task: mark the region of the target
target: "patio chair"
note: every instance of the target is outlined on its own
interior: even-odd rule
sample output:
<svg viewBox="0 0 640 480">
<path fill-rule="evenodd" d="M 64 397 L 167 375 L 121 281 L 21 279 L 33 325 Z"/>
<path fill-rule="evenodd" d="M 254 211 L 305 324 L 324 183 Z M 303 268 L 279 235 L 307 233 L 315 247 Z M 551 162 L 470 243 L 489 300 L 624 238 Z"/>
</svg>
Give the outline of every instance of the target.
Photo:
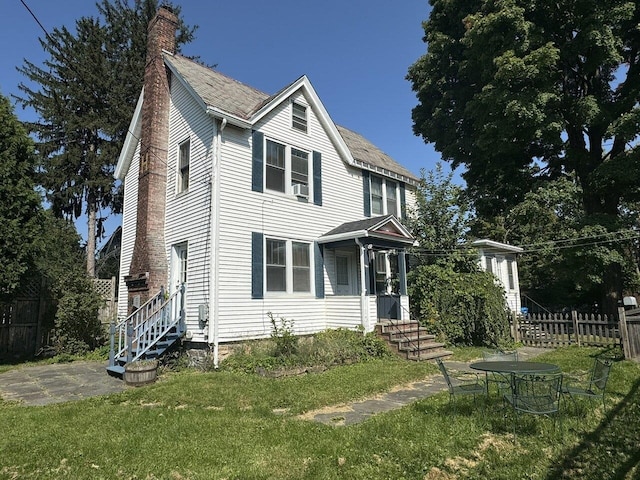
<svg viewBox="0 0 640 480">
<path fill-rule="evenodd" d="M 511 379 L 509 375 L 496 372 L 486 374 L 487 390 L 492 382 L 497 386 L 499 395 L 506 393 L 511 387 Z M 517 350 L 507 352 L 500 350 L 496 351 L 483 351 L 483 361 L 518 361 L 518 354 Z"/>
<path fill-rule="evenodd" d="M 581 384 L 574 386 L 571 385 L 571 377 L 569 377 L 567 383 L 563 388 L 563 394 L 568 394 L 575 404 L 576 397 L 588 398 L 592 400 L 602 399 L 603 409 L 606 409 L 605 400 L 606 387 L 612 365 L 611 360 L 599 358 L 595 358 L 594 363 L 589 380 L 586 382 L 577 382 Z"/>
<path fill-rule="evenodd" d="M 471 372 L 458 372 L 454 375 L 449 373 L 441 359 L 437 357 L 436 361 L 440 370 L 444 377 L 447 384 L 448 390 L 450 395 L 449 400 L 451 404 L 455 396 L 460 395 L 473 395 L 475 404 L 475 395 L 485 395 L 487 392 L 487 386 L 485 381 L 481 380 L 478 374 Z"/>
<path fill-rule="evenodd" d="M 510 404 L 513 409 L 514 416 L 513 421 L 513 433 L 515 439 L 516 431 L 516 425 L 521 414 L 542 415 L 553 419 L 555 429 L 555 422 L 560 406 L 562 387 L 562 373 L 557 374 L 521 374 L 512 376 L 512 392 L 504 395 L 504 400 Z"/>
</svg>

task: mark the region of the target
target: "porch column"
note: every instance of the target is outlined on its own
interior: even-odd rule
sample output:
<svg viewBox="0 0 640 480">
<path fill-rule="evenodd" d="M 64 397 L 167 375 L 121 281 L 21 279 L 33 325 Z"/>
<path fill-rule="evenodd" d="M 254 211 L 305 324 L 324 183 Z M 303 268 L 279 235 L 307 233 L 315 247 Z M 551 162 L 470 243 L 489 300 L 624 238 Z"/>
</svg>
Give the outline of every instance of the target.
<svg viewBox="0 0 640 480">
<path fill-rule="evenodd" d="M 366 249 L 366 245 L 364 245 L 356 238 L 356 242 L 359 247 L 360 281 L 360 296 L 361 318 L 361 323 L 365 331 L 369 331 L 369 304 L 367 294 L 367 287 L 369 279 L 369 272 L 368 255 Z"/>
<path fill-rule="evenodd" d="M 406 252 L 404 249 L 398 252 L 398 259 L 399 291 L 400 295 L 407 295 L 407 289 L 406 268 Z"/>
</svg>

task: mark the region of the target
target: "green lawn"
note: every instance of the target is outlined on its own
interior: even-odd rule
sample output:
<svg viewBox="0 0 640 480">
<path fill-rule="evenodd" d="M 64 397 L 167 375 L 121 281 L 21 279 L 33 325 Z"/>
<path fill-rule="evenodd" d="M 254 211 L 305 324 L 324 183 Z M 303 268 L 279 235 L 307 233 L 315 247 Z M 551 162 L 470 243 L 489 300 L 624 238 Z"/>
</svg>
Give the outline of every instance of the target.
<svg viewBox="0 0 640 480">
<path fill-rule="evenodd" d="M 498 402 L 484 409 L 463 398 L 454 414 L 444 393 L 350 427 L 335 427 L 297 419 L 299 413 L 373 395 L 397 385 L 437 373 L 434 365 L 387 359 L 335 368 L 319 374 L 276 379 L 227 372 L 205 373 L 184 372 L 164 375 L 157 384 L 110 396 L 44 407 L 24 407 L 0 402 L 0 478 L 141 479 L 447 479 L 461 478 L 496 479 L 632 479 L 640 477 L 638 446 L 640 439 L 640 364 L 617 360 L 613 368 L 606 416 L 596 403 L 586 407 L 566 409 L 556 429 L 549 420 L 536 418 L 520 424 L 516 443 Z M 587 371 L 598 349 L 573 347 L 551 351 L 537 359 L 559 364 L 565 372 Z"/>
</svg>

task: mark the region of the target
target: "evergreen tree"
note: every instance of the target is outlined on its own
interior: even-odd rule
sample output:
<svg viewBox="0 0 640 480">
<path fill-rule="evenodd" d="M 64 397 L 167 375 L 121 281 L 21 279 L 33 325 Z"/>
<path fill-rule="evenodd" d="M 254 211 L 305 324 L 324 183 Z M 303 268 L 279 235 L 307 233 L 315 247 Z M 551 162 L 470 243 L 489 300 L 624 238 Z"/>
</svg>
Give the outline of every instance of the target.
<svg viewBox="0 0 640 480">
<path fill-rule="evenodd" d="M 25 84 L 18 86 L 24 95 L 19 101 L 25 106 L 32 107 L 39 116 L 37 121 L 28 123 L 29 130 L 36 135 L 37 150 L 40 160 L 40 180 L 54 214 L 70 219 L 76 219 L 85 212 L 87 216 L 87 273 L 94 277 L 96 240 L 103 235 L 103 211 L 118 213 L 121 206 L 120 195 L 113 175 L 118 156 L 142 85 L 146 47 L 147 26 L 157 11 L 158 0 L 135 1 L 133 7 L 121 0 L 103 0 L 97 7 L 104 17 L 104 24 L 99 19 L 83 18 L 76 21 L 74 33 L 65 27 L 57 28 L 39 42 L 50 57 L 41 68 L 26 59 L 23 67 L 17 69 L 38 87 L 33 88 Z M 178 42 L 190 41 L 193 37 L 193 30 L 182 25 Z"/>
<path fill-rule="evenodd" d="M 35 169 L 36 161 L 33 144 L 22 125 L 15 116 L 9 101 L 6 97 L 0 95 L 0 220 L 0 281 L 0 295 L 8 295 L 18 286 L 25 274 L 32 269 L 39 250 L 41 199 L 35 188 Z"/>
</svg>

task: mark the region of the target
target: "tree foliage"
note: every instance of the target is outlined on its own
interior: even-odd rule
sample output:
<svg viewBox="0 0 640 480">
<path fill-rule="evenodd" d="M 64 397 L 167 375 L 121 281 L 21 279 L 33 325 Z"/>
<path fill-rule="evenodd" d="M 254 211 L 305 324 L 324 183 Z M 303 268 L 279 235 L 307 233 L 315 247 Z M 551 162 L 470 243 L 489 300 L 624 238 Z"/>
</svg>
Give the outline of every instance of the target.
<svg viewBox="0 0 640 480">
<path fill-rule="evenodd" d="M 40 219 L 41 213 L 41 198 L 35 189 L 35 168 L 36 162 L 33 143 L 16 117 L 8 99 L 0 94 L 0 220 L 0 265 L 0 294 L 5 295 L 11 294 L 29 270 L 32 269 L 39 250 Z"/>
<path fill-rule="evenodd" d="M 57 28 L 40 41 L 43 49 L 49 56 L 42 67 L 27 60 L 18 70 L 31 82 L 19 84 L 24 97 L 18 99 L 24 107 L 33 107 L 39 118 L 27 125 L 36 136 L 37 151 L 40 159 L 40 180 L 55 215 L 75 220 L 85 212 L 88 220 L 87 245 L 87 271 L 94 276 L 95 239 L 103 235 L 103 211 L 119 212 L 121 200 L 113 175 L 118 156 L 142 85 L 146 47 L 147 26 L 159 6 L 157 0 L 138 0 L 132 6 L 121 0 L 104 0 L 97 6 L 105 21 L 95 18 L 81 18 L 75 22 L 75 32 L 65 27 Z M 190 41 L 193 30 L 182 25 L 178 42 Z"/>
<path fill-rule="evenodd" d="M 563 0 L 552 2 L 513 0 L 431 0 L 432 11 L 424 26 L 428 51 L 410 68 L 408 76 L 420 102 L 413 110 L 414 131 L 435 146 L 452 165 L 465 167 L 464 177 L 478 217 L 492 224 L 523 201 L 527 193 L 561 177 L 574 178 L 578 185 L 583 227 L 599 225 L 608 231 L 617 231 L 624 227 L 620 221 L 621 206 L 640 199 L 640 103 L 640 8 L 637 3 L 625 0 Z M 611 301 L 621 290 L 621 263 L 609 262 L 604 293 Z M 611 249 L 611 259 L 623 250 Z"/>
<path fill-rule="evenodd" d="M 419 243 L 413 250 L 410 260 L 411 269 L 408 276 L 408 285 L 413 317 L 418 319 L 430 330 L 452 343 L 475 345 L 501 345 L 506 341 L 509 325 L 505 295 L 492 274 L 480 271 L 476 253 L 467 247 L 467 236 L 470 219 L 470 210 L 463 188 L 453 182 L 453 173 L 444 174 L 441 164 L 437 164 L 434 171 L 422 172 L 421 180 L 416 191 L 416 207 L 407 221 L 412 233 Z"/>
<path fill-rule="evenodd" d="M 421 265 L 409 273 L 409 294 L 412 300 L 412 315 L 420 320 L 428 330 L 453 344 L 487 346 L 501 346 L 506 344 L 510 339 L 508 314 L 504 292 L 491 273 L 481 271 L 469 272 L 454 271 L 450 265 Z"/>
</svg>

